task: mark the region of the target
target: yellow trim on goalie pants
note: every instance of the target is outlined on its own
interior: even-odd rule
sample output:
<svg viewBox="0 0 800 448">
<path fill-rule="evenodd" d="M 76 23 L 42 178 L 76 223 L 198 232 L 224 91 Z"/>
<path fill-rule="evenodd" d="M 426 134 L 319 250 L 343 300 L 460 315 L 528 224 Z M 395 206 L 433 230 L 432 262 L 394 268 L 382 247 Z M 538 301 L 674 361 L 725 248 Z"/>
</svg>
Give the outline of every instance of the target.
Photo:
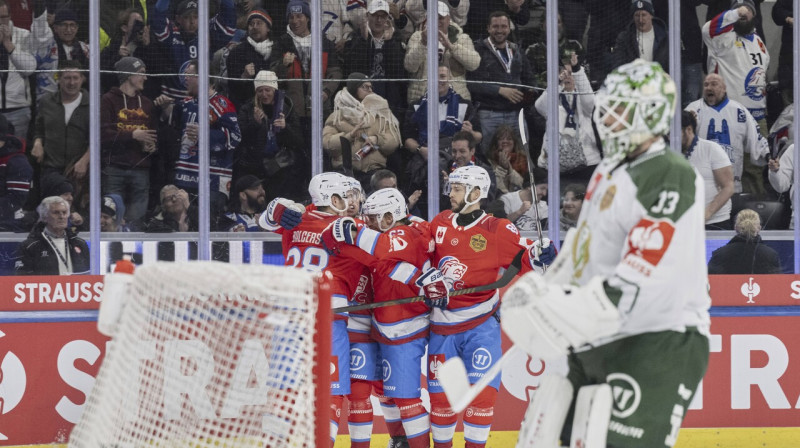
<svg viewBox="0 0 800 448">
<path fill-rule="evenodd" d="M 676 448 L 706 448 L 710 447 L 727 448 L 751 448 L 755 446 L 770 448 L 778 448 L 795 447 L 800 437 L 800 427 L 771 427 L 767 428 L 684 428 L 680 432 Z M 492 431 L 487 442 L 487 448 L 504 448 L 513 447 L 516 443 L 518 431 Z M 370 445 L 374 448 L 383 448 L 387 446 L 389 439 L 387 434 L 374 434 Z M 9 448 L 67 448 L 66 444 L 48 444 L 46 445 L 17 445 Z M 349 436 L 340 434 L 337 438 L 334 448 L 349 448 L 350 444 Z M 463 432 L 457 432 L 454 438 L 454 446 L 463 446 Z"/>
</svg>

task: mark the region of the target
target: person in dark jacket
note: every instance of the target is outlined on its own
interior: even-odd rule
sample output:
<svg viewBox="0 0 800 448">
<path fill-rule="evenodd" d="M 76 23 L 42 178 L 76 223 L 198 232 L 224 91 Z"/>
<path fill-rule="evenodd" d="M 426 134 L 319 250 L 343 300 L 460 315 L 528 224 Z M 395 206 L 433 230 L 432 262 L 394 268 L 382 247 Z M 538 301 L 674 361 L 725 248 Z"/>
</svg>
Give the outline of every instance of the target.
<svg viewBox="0 0 800 448">
<path fill-rule="evenodd" d="M 303 150 L 305 140 L 291 101 L 282 90 L 278 89 L 277 76 L 272 71 L 260 71 L 253 83 L 255 87 L 255 95 L 238 110 L 239 125 L 242 133 L 242 140 L 234 154 L 233 178 L 234 186 L 243 176 L 252 175 L 259 179 L 263 179 L 267 203 L 276 197 L 282 197 L 298 200 L 305 199 L 304 187 L 308 182 L 308 162 Z M 238 202 L 238 198 L 233 194 L 232 199 Z"/>
<path fill-rule="evenodd" d="M 772 248 L 763 244 L 760 234 L 761 224 L 760 216 L 754 211 L 750 209 L 744 209 L 737 214 L 735 224 L 736 235 L 724 246 L 714 251 L 708 265 L 708 274 L 778 274 L 782 273 L 781 263 L 777 252 Z"/>
<path fill-rule="evenodd" d="M 162 47 L 151 37 L 149 24 L 147 25 L 141 11 L 141 7 L 132 7 L 116 13 L 116 31 L 107 46 L 100 53 L 100 69 L 107 72 L 101 74 L 101 92 L 108 92 L 111 87 L 118 85 L 115 64 L 123 58 L 132 56 L 142 60 L 148 66 L 155 67 L 164 57 L 161 51 Z M 160 91 L 161 77 L 154 77 L 145 84 L 144 94 L 152 98 L 157 97 Z M 104 4 L 103 10 L 107 9 Z"/>
<path fill-rule="evenodd" d="M 23 142 L 14 136 L 4 115 L 0 114 L 0 231 L 26 231 L 22 218 L 23 214 L 22 208 L 28 198 L 33 174 L 33 169 L 25 155 L 25 148 Z"/>
<path fill-rule="evenodd" d="M 663 21 L 655 16 L 654 8 L 650 0 L 635 0 L 631 6 L 631 12 L 632 22 L 621 32 L 617 35 L 616 42 L 612 55 L 613 67 L 618 67 L 639 58 L 659 63 L 665 72 L 669 72 L 669 45 L 666 26 Z"/>
<path fill-rule="evenodd" d="M 101 97 L 101 139 L 104 192 L 118 194 L 123 197 L 127 206 L 127 214 L 125 218 L 128 223 L 138 228 L 148 208 L 148 199 L 150 184 L 151 155 L 156 151 L 158 117 L 152 101 L 141 93 L 147 78 L 143 61 L 134 57 L 124 57 L 115 64 L 121 86 L 113 88 Z"/>
<path fill-rule="evenodd" d="M 52 196 L 44 199 L 37 208 L 39 216 L 39 222 L 34 226 L 26 240 L 21 243 L 15 267 L 15 275 L 61 275 L 88 274 L 90 269 L 90 256 L 87 243 L 70 230 L 68 226 L 70 209 L 69 203 L 60 196 Z"/>
<path fill-rule="evenodd" d="M 254 90 L 252 81 L 261 70 L 269 70 L 269 62 L 273 47 L 273 42 L 270 38 L 272 27 L 272 18 L 264 9 L 256 8 L 247 15 L 247 37 L 230 51 L 227 59 L 228 81 L 229 97 L 238 108 L 254 96 Z"/>
<path fill-rule="evenodd" d="M 782 91 L 784 100 L 787 104 L 791 101 L 794 84 L 793 55 L 794 16 L 792 0 L 777 0 L 773 6 L 771 15 L 773 20 L 776 25 L 782 27 L 780 53 L 779 51 L 777 78 L 779 86 Z"/>
</svg>

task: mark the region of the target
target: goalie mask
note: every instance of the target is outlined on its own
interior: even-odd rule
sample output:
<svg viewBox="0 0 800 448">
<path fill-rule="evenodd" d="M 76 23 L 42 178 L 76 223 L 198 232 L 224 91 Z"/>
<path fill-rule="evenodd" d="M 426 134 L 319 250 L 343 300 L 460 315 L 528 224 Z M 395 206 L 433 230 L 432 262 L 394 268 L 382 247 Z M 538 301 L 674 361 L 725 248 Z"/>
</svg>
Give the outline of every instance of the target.
<svg viewBox="0 0 800 448">
<path fill-rule="evenodd" d="M 329 172 L 325 172 L 317 175 L 312 178 L 309 186 L 309 192 L 313 204 L 318 207 L 331 207 L 337 214 L 341 214 L 345 213 L 348 207 L 348 192 L 356 187 L 352 179 L 339 173 Z M 332 199 L 333 195 L 337 195 L 343 200 L 345 204 L 343 209 L 337 209 L 333 204 Z"/>
<path fill-rule="evenodd" d="M 393 227 L 395 223 L 407 217 L 408 213 L 405 199 L 401 192 L 394 188 L 384 188 L 371 194 L 364 203 L 362 208 L 362 212 L 370 226 L 377 222 L 376 226 L 381 232 L 385 232 Z M 392 223 L 388 228 L 383 228 L 382 221 L 387 212 L 392 216 Z"/>
<path fill-rule="evenodd" d="M 491 182 L 488 172 L 484 168 L 473 165 L 456 168 L 448 177 L 448 182 L 445 188 L 445 194 L 449 195 L 452 184 L 461 184 L 465 186 L 466 192 L 464 200 L 467 207 L 479 202 L 482 199 L 488 198 Z M 478 188 L 480 192 L 479 198 L 474 201 L 469 200 L 470 194 L 474 188 Z"/>
<path fill-rule="evenodd" d="M 603 86 L 596 94 L 593 118 L 602 142 L 605 157 L 619 161 L 638 148 L 638 146 L 652 137 L 666 135 L 670 130 L 671 121 L 675 111 L 676 89 L 675 84 L 658 63 L 639 59 L 614 69 L 606 78 Z"/>
</svg>

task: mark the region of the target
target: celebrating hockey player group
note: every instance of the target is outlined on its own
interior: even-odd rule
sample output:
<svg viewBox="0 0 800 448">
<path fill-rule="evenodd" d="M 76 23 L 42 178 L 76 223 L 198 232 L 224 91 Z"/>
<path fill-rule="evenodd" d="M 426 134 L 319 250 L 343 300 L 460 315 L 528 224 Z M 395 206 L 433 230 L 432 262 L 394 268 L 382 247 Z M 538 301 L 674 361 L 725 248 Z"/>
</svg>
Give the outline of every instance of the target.
<svg viewBox="0 0 800 448">
<path fill-rule="evenodd" d="M 403 194 L 392 188 L 377 190 L 365 200 L 359 182 L 336 172 L 316 175 L 308 188 L 314 204 L 307 209 L 281 197 L 272 201 L 258 223 L 266 229 L 281 232 L 286 265 L 331 273 L 335 280 L 334 308 L 372 302 L 371 310 L 334 315 L 331 444 L 336 438 L 344 395 L 349 397 L 348 420 L 352 447 L 369 447 L 372 428 L 371 393 L 379 397 L 392 441 L 389 447 L 452 447 L 458 417 L 448 401 L 436 370 L 448 359 L 462 358 L 470 384 L 475 384 L 501 357 L 501 326 L 516 345 L 538 358 L 568 357 L 568 376 L 546 376 L 539 385 L 522 425 L 518 446 L 554 447 L 558 446 L 613 447 L 672 446 L 707 365 L 709 323 L 703 240 L 703 181 L 679 153 L 671 151 L 665 141 L 675 109 L 675 85 L 659 65 L 638 60 L 612 71 L 597 96 L 594 116 L 605 154 L 588 187 L 577 227 L 567 234 L 560 255 L 545 237 L 533 242 L 521 236 L 513 223 L 487 214 L 480 208 L 491 187 L 489 173 L 477 166 L 458 167 L 448 177 L 450 208 L 427 222 L 409 214 Z M 499 375 L 467 407 L 463 417 L 465 448 L 486 447 L 500 383 Z M 522 275 L 501 300 L 497 289 L 461 294 L 457 291 L 491 284 L 522 250 Z M 431 409 L 426 410 L 421 399 L 421 373 L 426 374 Z M 424 294 L 425 302 L 383 303 Z"/>
</svg>

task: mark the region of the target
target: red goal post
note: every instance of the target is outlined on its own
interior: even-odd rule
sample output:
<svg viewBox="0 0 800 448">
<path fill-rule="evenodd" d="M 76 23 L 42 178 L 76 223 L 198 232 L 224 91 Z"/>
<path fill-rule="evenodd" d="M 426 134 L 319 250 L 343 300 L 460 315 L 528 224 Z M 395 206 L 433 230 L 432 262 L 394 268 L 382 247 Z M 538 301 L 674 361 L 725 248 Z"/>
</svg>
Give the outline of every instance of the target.
<svg viewBox="0 0 800 448">
<path fill-rule="evenodd" d="M 153 263 L 136 269 L 112 338 L 82 416 L 70 436 L 69 447 L 121 446 L 266 447 L 326 448 L 330 442 L 329 416 L 331 327 L 330 278 L 287 267 L 230 264 L 215 262 Z"/>
</svg>

